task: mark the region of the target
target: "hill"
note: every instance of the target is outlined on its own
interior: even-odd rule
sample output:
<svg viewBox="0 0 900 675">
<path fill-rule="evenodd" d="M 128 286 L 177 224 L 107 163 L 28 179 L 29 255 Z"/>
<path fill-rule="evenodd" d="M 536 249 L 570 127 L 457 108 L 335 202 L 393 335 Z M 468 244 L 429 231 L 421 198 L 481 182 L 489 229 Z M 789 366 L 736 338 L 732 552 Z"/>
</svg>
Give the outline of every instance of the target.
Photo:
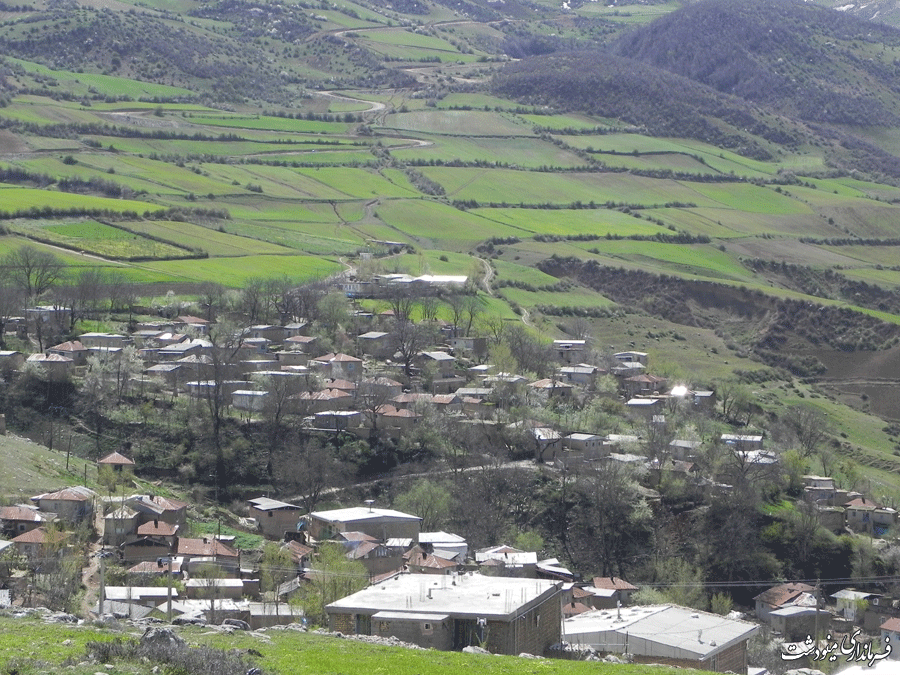
<svg viewBox="0 0 900 675">
<path fill-rule="evenodd" d="M 706 0 L 680 9 L 623 36 L 611 46 L 613 54 L 634 59 L 750 101 L 764 104 L 778 111 L 806 121 L 867 126 L 892 126 L 897 124 L 898 68 L 895 58 L 900 48 L 900 31 L 842 13 L 794 0 Z"/>
</svg>

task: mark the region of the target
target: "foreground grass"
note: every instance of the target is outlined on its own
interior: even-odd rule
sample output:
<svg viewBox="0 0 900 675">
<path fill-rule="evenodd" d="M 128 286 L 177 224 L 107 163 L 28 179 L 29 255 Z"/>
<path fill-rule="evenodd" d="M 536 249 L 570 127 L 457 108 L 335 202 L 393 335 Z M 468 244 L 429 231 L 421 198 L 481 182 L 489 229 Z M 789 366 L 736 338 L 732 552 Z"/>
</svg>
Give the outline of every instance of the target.
<svg viewBox="0 0 900 675">
<path fill-rule="evenodd" d="M 478 655 L 376 646 L 355 641 L 285 630 L 230 634 L 203 628 L 190 627 L 178 631 L 191 647 L 205 646 L 247 654 L 266 675 L 318 674 L 367 675 L 374 673 L 389 673 L 393 675 L 419 675 L 479 672 L 483 675 L 564 674 L 592 673 L 602 675 L 650 675 L 660 672 L 659 667 L 643 665 L 618 665 L 545 659 L 527 660 L 516 657 Z M 62 668 L 74 675 L 96 672 L 101 664 L 87 662 L 86 644 L 91 641 L 129 640 L 139 636 L 142 629 L 122 624 L 118 629 L 51 624 L 32 618 L 18 619 L 0 616 L 0 672 L 17 672 L 21 675 L 43 672 L 57 672 Z M 110 663 L 117 673 L 151 674 L 156 663 Z"/>
</svg>

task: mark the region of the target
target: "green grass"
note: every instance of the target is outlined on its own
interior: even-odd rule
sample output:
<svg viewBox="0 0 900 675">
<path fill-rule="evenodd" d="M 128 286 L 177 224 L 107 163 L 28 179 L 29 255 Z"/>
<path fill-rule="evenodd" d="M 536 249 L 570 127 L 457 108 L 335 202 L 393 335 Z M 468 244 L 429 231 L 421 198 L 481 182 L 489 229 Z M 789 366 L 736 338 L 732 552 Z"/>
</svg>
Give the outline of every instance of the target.
<svg viewBox="0 0 900 675">
<path fill-rule="evenodd" d="M 70 457 L 68 472 L 66 468 L 66 453 L 59 450 L 62 441 L 57 435 L 56 448 L 51 451 L 47 447 L 13 435 L 0 436 L 0 495 L 26 502 L 31 496 L 67 485 L 84 484 L 85 468 L 88 467 L 88 477 L 92 482 L 96 477 L 96 465 L 92 462 L 87 462 L 74 455 Z M 67 434 L 63 440 L 67 440 Z"/>
<path fill-rule="evenodd" d="M 337 262 L 310 256 L 294 255 L 274 256 L 257 255 L 243 257 L 237 261 L 230 258 L 213 258 L 201 260 L 179 261 L 156 261 L 141 264 L 146 269 L 159 272 L 188 281 L 200 282 L 205 281 L 214 281 L 228 286 L 241 287 L 251 277 L 285 277 L 299 281 L 321 277 L 337 271 L 342 267 Z"/>
<path fill-rule="evenodd" d="M 0 185 L 0 214 L 12 215 L 20 211 L 47 208 L 58 210 L 99 210 L 121 213 L 132 211 L 140 213 L 160 210 L 159 206 L 145 202 L 130 200 L 105 198 L 53 191 L 4 185 Z"/>
<path fill-rule="evenodd" d="M 388 115 L 384 124 L 385 128 L 438 134 L 468 136 L 526 136 L 533 137 L 529 127 L 517 122 L 508 114 L 478 111 L 436 110 L 432 109 L 418 112 L 399 113 Z"/>
<path fill-rule="evenodd" d="M 424 200 L 392 200 L 383 202 L 377 208 L 378 217 L 396 231 L 421 242 L 428 243 L 430 247 L 453 249 L 458 250 L 460 246 L 469 246 L 490 236 L 509 237 L 521 234 L 515 229 L 505 225 L 490 222 L 468 212 L 458 210 L 441 203 Z"/>
<path fill-rule="evenodd" d="M 470 211 L 490 221 L 515 227 L 521 230 L 520 236 L 530 236 L 536 234 L 543 234 L 563 236 L 570 235 L 593 235 L 604 236 L 608 233 L 616 236 L 651 235 L 667 231 L 657 225 L 616 210 L 604 209 L 555 209 L 551 210 L 504 208 L 478 208 Z"/>
<path fill-rule="evenodd" d="M 602 663 L 546 659 L 526 660 L 513 656 L 479 655 L 372 645 L 363 642 L 289 630 L 266 630 L 264 638 L 255 633 L 237 631 L 229 633 L 194 627 L 182 627 L 175 630 L 191 647 L 203 646 L 260 655 L 247 657 L 270 675 L 371 675 L 376 672 L 394 675 L 442 675 L 477 671 L 486 675 L 521 675 L 525 673 L 541 673 L 545 675 L 659 675 L 665 671 L 658 666 L 644 665 L 613 665 Z M 138 635 L 130 631 L 84 625 L 46 624 L 33 618 L 17 619 L 0 616 L 0 667 L 9 672 L 15 669 L 23 675 L 65 671 L 77 675 L 92 675 L 102 666 L 87 661 L 85 648 L 88 641 L 134 640 Z M 117 662 L 104 670 L 141 675 L 148 675 L 159 664 Z M 685 675 L 692 675 L 701 671 L 684 670 Z"/>
<path fill-rule="evenodd" d="M 130 229 L 145 233 L 152 236 L 162 238 L 184 246 L 200 248 L 212 256 L 237 256 L 251 254 L 278 254 L 290 252 L 286 247 L 224 232 L 218 230 L 189 223 L 168 221 L 139 221 L 125 224 Z"/>
<path fill-rule="evenodd" d="M 572 152 L 536 138 L 522 137 L 487 137 L 475 138 L 427 136 L 422 140 L 430 140 L 433 145 L 392 151 L 393 156 L 405 160 L 438 160 L 444 162 L 454 161 L 473 162 L 477 161 L 535 168 L 542 167 L 557 167 L 568 168 L 585 166 L 587 162 Z"/>
<path fill-rule="evenodd" d="M 21 221 L 12 227 L 13 231 L 36 237 L 49 242 L 104 257 L 116 259 L 125 259 L 139 257 L 155 258 L 182 257 L 189 254 L 189 250 L 154 240 L 105 224 L 90 220 L 52 225 L 36 223 L 25 223 Z"/>
<path fill-rule="evenodd" d="M 570 173 L 562 174 L 492 169 L 437 167 L 422 167 L 421 172 L 443 186 L 451 199 L 510 204 L 569 204 L 579 200 L 585 204 L 592 202 L 602 205 L 607 202 L 649 206 L 656 206 L 672 202 L 695 203 L 705 206 L 718 206 L 729 197 L 723 188 L 721 196 L 715 192 L 717 186 L 655 179 L 618 173 Z M 710 192 L 714 198 L 703 195 L 703 190 Z"/>
</svg>

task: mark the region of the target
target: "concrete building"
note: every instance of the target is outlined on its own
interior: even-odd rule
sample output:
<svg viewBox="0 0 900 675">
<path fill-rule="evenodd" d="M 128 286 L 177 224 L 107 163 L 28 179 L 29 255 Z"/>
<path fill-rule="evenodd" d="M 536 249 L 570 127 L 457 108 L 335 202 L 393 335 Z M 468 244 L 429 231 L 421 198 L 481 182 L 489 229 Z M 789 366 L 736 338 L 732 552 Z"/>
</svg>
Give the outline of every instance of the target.
<svg viewBox="0 0 900 675">
<path fill-rule="evenodd" d="M 719 672 L 747 673 L 747 642 L 758 632 L 759 627 L 749 622 L 730 620 L 722 616 L 687 608 L 669 605 L 631 607 L 614 610 L 595 610 L 579 614 L 566 620 L 563 625 L 564 639 L 574 645 L 595 648 L 598 652 L 633 655 L 635 662 L 659 664 Z"/>
<path fill-rule="evenodd" d="M 382 509 L 371 507 L 353 507 L 309 513 L 309 533 L 316 540 L 330 539 L 342 532 L 362 532 L 382 541 L 395 537 L 405 537 L 418 540 L 422 518 L 416 516 L 388 509 Z"/>
<path fill-rule="evenodd" d="M 481 643 L 492 653 L 517 654 L 524 652 L 540 655 L 550 646 L 560 641 L 562 582 L 545 580 L 482 576 L 474 572 L 448 575 L 401 574 L 326 606 L 330 629 L 347 634 L 390 636 L 428 648 L 450 650 Z"/>
<path fill-rule="evenodd" d="M 296 532 L 302 511 L 301 507 L 295 505 L 265 497 L 249 499 L 249 516 L 257 520 L 258 528 L 265 536 L 282 539 L 287 531 Z"/>
</svg>

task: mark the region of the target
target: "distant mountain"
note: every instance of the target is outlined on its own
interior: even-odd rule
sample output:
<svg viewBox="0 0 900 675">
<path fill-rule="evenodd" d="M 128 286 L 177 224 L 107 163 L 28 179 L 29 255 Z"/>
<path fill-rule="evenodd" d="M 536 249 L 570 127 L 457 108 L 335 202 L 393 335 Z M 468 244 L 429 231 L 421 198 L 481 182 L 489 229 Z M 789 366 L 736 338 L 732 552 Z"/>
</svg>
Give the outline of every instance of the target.
<svg viewBox="0 0 900 675">
<path fill-rule="evenodd" d="M 801 142 L 804 134 L 801 128 L 739 98 L 723 94 L 705 85 L 637 61 L 618 57 L 597 51 L 556 52 L 509 64 L 494 79 L 494 93 L 534 105 L 546 105 L 559 109 L 576 110 L 603 117 L 616 118 L 645 130 L 654 135 L 691 137 L 761 159 L 770 159 L 772 146 L 791 147 Z"/>
<path fill-rule="evenodd" d="M 721 92 L 732 94 L 806 121 L 864 126 L 896 126 L 900 120 L 900 65 L 894 50 L 900 48 L 900 31 L 799 0 L 704 0 L 666 15 L 621 37 L 610 49 L 615 55 L 631 58 L 709 86 Z"/>
</svg>

